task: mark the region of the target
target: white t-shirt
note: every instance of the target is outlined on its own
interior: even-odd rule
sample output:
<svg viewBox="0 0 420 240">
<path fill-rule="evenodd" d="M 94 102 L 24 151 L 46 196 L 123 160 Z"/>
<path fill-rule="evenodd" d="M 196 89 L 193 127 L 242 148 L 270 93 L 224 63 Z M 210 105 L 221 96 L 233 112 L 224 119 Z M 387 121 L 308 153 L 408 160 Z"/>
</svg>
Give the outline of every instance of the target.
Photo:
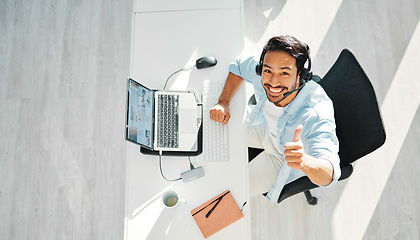
<svg viewBox="0 0 420 240">
<path fill-rule="evenodd" d="M 278 145 L 277 126 L 278 119 L 284 114 L 284 108 L 282 107 L 275 106 L 273 102 L 267 101 L 264 105 L 263 111 L 265 118 L 267 122 L 267 128 L 269 139 L 265 139 L 270 142 L 271 142 L 277 151 L 279 153 L 283 155 L 284 154 L 280 152 Z"/>
</svg>

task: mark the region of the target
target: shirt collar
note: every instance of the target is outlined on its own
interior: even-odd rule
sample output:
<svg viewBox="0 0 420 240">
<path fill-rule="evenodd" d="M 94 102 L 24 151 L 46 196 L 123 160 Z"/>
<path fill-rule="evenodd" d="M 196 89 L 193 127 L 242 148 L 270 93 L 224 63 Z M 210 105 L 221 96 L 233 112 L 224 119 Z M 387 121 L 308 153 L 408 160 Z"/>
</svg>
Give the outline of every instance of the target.
<svg viewBox="0 0 420 240">
<path fill-rule="evenodd" d="M 307 83 L 299 92 L 296 96 L 288 105 L 284 107 L 285 113 L 286 111 L 289 115 L 293 115 L 296 114 L 302 108 L 308 95 L 310 94 L 310 90 L 309 83 Z"/>
</svg>

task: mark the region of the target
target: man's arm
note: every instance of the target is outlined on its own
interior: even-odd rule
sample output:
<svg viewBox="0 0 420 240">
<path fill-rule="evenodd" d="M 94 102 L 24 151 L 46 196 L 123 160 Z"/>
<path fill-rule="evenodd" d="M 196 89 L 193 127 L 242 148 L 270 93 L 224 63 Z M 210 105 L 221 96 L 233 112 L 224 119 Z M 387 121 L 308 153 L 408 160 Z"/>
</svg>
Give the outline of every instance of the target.
<svg viewBox="0 0 420 240">
<path fill-rule="evenodd" d="M 243 78 L 234 74 L 230 72 L 229 73 L 225 83 L 224 88 L 219 98 L 218 102 L 215 106 L 210 109 L 210 119 L 215 120 L 213 121 L 219 122 L 223 125 L 227 124 L 230 118 L 230 112 L 229 108 L 230 102 L 233 97 L 238 90 L 241 86 L 244 80 Z"/>
<path fill-rule="evenodd" d="M 322 159 L 318 159 L 307 154 L 303 150 L 303 145 L 300 139 L 300 134 L 302 130 L 302 125 L 297 127 L 293 141 L 293 142 L 286 143 L 285 148 L 286 149 L 284 153 L 285 157 L 285 161 L 287 162 L 288 166 L 293 168 L 297 170 L 302 170 L 309 178 L 313 183 L 320 185 L 325 186 L 329 184 L 333 181 L 333 175 L 334 173 L 332 164 L 328 160 Z"/>
</svg>

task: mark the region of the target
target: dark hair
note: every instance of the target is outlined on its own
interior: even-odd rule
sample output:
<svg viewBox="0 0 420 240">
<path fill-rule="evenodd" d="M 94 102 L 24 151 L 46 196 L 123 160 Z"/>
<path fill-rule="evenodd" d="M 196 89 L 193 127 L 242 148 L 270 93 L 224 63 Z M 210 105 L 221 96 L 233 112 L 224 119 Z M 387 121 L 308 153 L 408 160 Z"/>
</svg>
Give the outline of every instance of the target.
<svg viewBox="0 0 420 240">
<path fill-rule="evenodd" d="M 296 38 L 288 35 L 283 35 L 285 36 L 280 36 L 272 37 L 267 43 L 264 47 L 263 51 L 260 58 L 260 63 L 262 64 L 267 51 L 277 51 L 289 53 L 292 57 L 296 59 L 297 74 L 303 70 L 305 62 L 309 59 L 310 55 L 310 50 L 307 44 L 302 42 Z"/>
</svg>

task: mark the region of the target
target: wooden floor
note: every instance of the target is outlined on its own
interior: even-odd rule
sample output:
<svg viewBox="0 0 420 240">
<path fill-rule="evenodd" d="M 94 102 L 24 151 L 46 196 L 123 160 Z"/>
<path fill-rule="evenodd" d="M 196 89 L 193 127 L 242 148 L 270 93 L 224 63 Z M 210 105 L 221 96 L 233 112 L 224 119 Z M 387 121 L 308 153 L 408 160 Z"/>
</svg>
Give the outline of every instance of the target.
<svg viewBox="0 0 420 240">
<path fill-rule="evenodd" d="M 0 4 L 0 239 L 39 239 L 46 240 L 69 239 L 124 239 L 124 201 L 126 164 L 126 144 L 124 137 L 125 80 L 129 73 L 132 1 L 57 1 L 51 0 L 17 1 L 3 0 Z M 263 198 L 253 198 L 251 202 L 253 239 L 420 239 L 420 189 L 417 185 L 416 174 L 420 168 L 420 93 L 419 79 L 416 72 L 420 67 L 418 55 L 420 51 L 420 2 L 416 0 L 335 1 L 331 0 L 303 1 L 269 0 L 244 0 L 245 49 L 258 55 L 263 44 L 273 35 L 292 34 L 311 45 L 314 72 L 323 76 L 335 60 L 342 48 L 350 48 L 364 67 L 376 90 L 388 136 L 384 147 L 355 164 L 355 173 L 348 179 L 331 188 L 317 189 L 312 193 L 319 198 L 317 207 L 307 205 L 303 194 L 287 199 L 282 204 L 272 205 Z"/>
<path fill-rule="evenodd" d="M 0 1 L 0 232 L 0 239 L 20 240 L 25 239 L 123 239 L 125 178 L 125 148 L 124 134 L 125 82 L 129 72 L 131 21 L 133 1 L 119 1 L 9 1 Z"/>
</svg>

